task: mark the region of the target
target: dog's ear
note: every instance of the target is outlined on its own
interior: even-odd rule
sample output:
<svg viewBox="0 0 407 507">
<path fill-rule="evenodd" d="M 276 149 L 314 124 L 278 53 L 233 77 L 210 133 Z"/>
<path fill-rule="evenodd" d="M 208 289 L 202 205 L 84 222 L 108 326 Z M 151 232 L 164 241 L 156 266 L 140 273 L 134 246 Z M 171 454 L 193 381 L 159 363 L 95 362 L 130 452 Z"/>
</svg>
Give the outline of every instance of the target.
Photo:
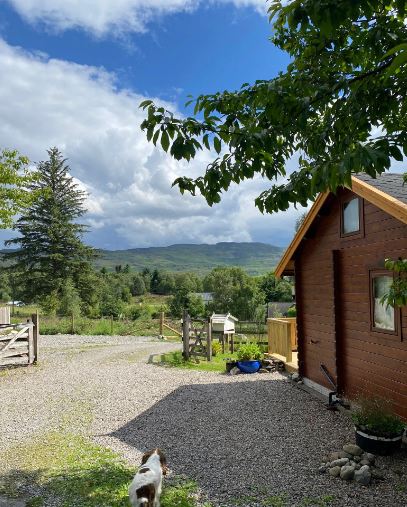
<svg viewBox="0 0 407 507">
<path fill-rule="evenodd" d="M 156 452 L 160 459 L 160 463 L 163 475 L 166 475 L 168 471 L 168 469 L 166 457 L 163 452 L 159 449 L 157 447 Z"/>
<path fill-rule="evenodd" d="M 151 450 L 153 451 L 149 451 L 143 454 L 141 462 L 141 465 L 144 465 L 147 461 L 152 455 L 155 451 L 156 450 Z"/>
</svg>

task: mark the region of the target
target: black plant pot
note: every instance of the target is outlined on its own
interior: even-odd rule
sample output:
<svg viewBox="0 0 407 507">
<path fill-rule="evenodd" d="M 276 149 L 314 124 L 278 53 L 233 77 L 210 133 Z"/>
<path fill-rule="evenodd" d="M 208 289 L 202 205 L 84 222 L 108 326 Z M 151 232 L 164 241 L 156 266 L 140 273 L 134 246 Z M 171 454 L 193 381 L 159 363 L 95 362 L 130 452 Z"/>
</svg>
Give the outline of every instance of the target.
<svg viewBox="0 0 407 507">
<path fill-rule="evenodd" d="M 383 456 L 392 454 L 400 449 L 402 441 L 402 433 L 398 436 L 391 438 L 382 437 L 371 435 L 355 427 L 356 444 L 360 447 L 365 451 L 374 454 L 382 455 Z"/>
</svg>

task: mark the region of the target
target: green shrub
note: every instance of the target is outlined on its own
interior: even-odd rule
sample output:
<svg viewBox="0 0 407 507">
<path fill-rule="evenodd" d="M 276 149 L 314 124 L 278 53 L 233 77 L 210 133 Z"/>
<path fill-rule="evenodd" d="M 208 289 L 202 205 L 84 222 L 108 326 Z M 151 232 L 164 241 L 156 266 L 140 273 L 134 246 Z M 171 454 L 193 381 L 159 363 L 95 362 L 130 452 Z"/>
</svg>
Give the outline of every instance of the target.
<svg viewBox="0 0 407 507">
<path fill-rule="evenodd" d="M 296 307 L 294 306 L 290 308 L 287 311 L 287 317 L 296 317 L 297 313 L 296 311 Z"/>
<path fill-rule="evenodd" d="M 212 355 L 215 356 L 218 354 L 220 354 L 222 351 L 222 346 L 220 342 L 216 341 L 212 343 Z"/>
<path fill-rule="evenodd" d="M 361 430 L 373 435 L 387 437 L 393 437 L 400 434 L 405 427 L 405 423 L 397 416 L 393 413 L 389 402 L 380 398 L 359 398 L 357 401 L 357 406 L 352 412 L 352 419 L 355 425 Z"/>
<path fill-rule="evenodd" d="M 237 352 L 237 356 L 239 361 L 259 360 L 261 358 L 262 354 L 260 347 L 255 343 L 248 343 L 240 345 L 240 346 Z"/>
</svg>

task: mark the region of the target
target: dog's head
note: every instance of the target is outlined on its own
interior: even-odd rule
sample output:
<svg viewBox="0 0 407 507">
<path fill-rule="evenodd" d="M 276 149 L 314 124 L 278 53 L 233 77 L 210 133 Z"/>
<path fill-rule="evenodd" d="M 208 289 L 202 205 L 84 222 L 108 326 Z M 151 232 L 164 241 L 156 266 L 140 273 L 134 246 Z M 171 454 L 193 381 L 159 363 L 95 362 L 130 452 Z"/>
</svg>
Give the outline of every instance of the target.
<svg viewBox="0 0 407 507">
<path fill-rule="evenodd" d="M 145 453 L 144 454 L 142 458 L 141 465 L 144 465 L 152 455 L 156 454 L 159 457 L 161 468 L 163 475 L 166 475 L 168 471 L 167 461 L 165 456 L 163 452 L 158 448 L 156 448 L 152 450 Z"/>
</svg>

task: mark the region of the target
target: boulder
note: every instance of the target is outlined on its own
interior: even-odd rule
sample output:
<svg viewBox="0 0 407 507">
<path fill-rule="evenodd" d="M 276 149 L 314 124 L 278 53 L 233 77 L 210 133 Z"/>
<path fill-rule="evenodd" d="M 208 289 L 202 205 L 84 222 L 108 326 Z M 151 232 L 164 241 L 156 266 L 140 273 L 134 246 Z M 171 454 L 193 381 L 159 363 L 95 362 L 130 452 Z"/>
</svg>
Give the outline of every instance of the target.
<svg viewBox="0 0 407 507">
<path fill-rule="evenodd" d="M 363 452 L 363 451 L 360 447 L 355 444 L 345 444 L 343 447 L 343 451 L 352 455 L 353 456 L 360 456 Z"/>
<path fill-rule="evenodd" d="M 341 467 L 349 464 L 349 459 L 347 458 L 340 458 L 336 460 L 335 460 L 330 463 L 330 467 L 340 466 Z"/>
<path fill-rule="evenodd" d="M 370 483 L 371 479 L 371 474 L 369 470 L 365 470 L 363 466 L 360 470 L 356 470 L 354 473 L 354 478 L 355 482 L 359 483 L 359 484 L 367 486 Z"/>
<path fill-rule="evenodd" d="M 334 477 L 338 477 L 340 475 L 341 471 L 341 467 L 337 466 L 335 466 L 331 468 L 330 467 L 328 471 L 330 475 Z"/>
<path fill-rule="evenodd" d="M 353 466 L 347 465 L 345 465 L 341 467 L 340 474 L 340 478 L 344 480 L 352 480 L 354 476 L 355 470 Z"/>
</svg>

